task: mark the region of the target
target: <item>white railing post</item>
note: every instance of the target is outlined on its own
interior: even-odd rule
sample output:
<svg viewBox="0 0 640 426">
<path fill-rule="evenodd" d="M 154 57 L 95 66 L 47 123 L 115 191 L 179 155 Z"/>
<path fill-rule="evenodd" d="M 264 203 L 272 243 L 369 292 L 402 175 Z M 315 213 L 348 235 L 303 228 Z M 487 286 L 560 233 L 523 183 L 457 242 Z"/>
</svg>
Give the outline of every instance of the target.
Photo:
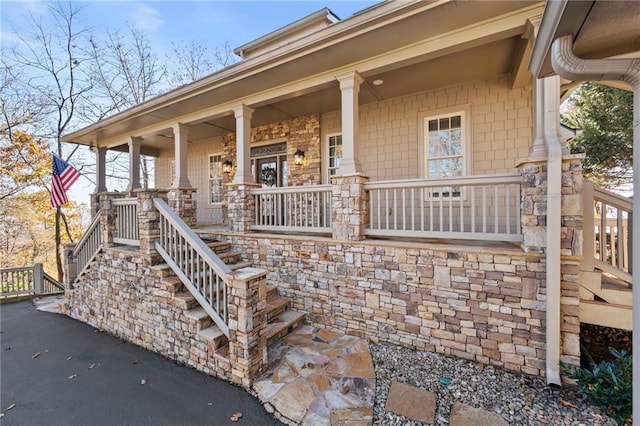
<svg viewBox="0 0 640 426">
<path fill-rule="evenodd" d="M 44 278 L 43 263 L 35 263 L 34 266 L 33 281 L 34 279 L 35 295 L 42 295 L 44 292 Z"/>
<path fill-rule="evenodd" d="M 591 181 L 585 180 L 583 184 L 583 252 L 582 271 L 594 271 L 595 242 L 595 222 L 594 185 Z"/>
</svg>

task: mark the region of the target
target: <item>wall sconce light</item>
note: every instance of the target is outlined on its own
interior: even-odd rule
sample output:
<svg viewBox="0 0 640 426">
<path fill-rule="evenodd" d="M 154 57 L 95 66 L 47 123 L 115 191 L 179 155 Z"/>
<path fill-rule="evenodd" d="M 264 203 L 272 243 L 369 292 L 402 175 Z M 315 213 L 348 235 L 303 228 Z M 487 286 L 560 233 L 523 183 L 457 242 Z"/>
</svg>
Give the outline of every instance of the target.
<svg viewBox="0 0 640 426">
<path fill-rule="evenodd" d="M 304 161 L 305 155 L 305 153 L 299 149 L 294 153 L 294 161 L 295 165 L 302 165 Z"/>
<path fill-rule="evenodd" d="M 232 162 L 229 160 L 225 160 L 222 165 L 222 169 L 223 173 L 228 174 L 230 174 L 232 170 Z"/>
</svg>

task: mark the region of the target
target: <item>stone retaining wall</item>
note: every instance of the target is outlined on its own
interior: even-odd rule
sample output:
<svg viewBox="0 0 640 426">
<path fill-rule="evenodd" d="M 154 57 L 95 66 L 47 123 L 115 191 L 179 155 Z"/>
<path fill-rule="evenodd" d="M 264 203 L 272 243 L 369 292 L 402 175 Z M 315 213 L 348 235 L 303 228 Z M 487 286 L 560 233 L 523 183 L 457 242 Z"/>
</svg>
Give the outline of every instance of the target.
<svg viewBox="0 0 640 426">
<path fill-rule="evenodd" d="M 268 270 L 267 282 L 278 285 L 280 293 L 292 299 L 293 308 L 308 312 L 311 322 L 317 325 L 338 328 L 350 334 L 380 341 L 442 353 L 533 375 L 545 376 L 545 262 L 543 254 L 525 253 L 518 249 L 489 249 L 455 246 L 434 248 L 425 244 L 383 242 L 379 241 L 342 242 L 325 239 L 229 234 L 225 237 L 257 267 Z M 578 288 L 574 278 L 578 263 L 563 266 L 562 299 L 563 322 L 562 326 L 563 362 L 579 364 Z"/>
<path fill-rule="evenodd" d="M 151 258 L 134 252 L 121 251 L 116 249 L 108 249 L 98 256 L 97 262 L 79 283 L 74 284 L 72 290 L 66 289 L 67 304 L 65 314 L 147 349 L 211 375 L 231 380 L 229 360 L 213 354 L 214 348 L 204 339 L 198 335 L 198 325 L 196 320 L 187 317 L 183 308 L 177 306 L 168 289 L 161 284 L 161 279 L 151 267 Z"/>
</svg>

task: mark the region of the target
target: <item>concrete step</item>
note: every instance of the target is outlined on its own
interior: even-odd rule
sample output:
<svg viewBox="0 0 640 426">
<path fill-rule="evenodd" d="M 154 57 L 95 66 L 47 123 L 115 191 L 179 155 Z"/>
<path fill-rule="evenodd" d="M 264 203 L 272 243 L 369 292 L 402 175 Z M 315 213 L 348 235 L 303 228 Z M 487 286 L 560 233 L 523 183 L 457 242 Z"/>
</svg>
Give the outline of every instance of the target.
<svg viewBox="0 0 640 426">
<path fill-rule="evenodd" d="M 286 311 L 273 318 L 271 322 L 267 324 L 267 345 L 270 346 L 282 338 L 301 325 L 304 321 L 305 314 L 297 311 Z"/>
<path fill-rule="evenodd" d="M 198 335 L 206 341 L 208 345 L 211 350 L 216 351 L 220 349 L 224 346 L 228 346 L 228 338 L 217 325 L 212 325 L 208 327 L 199 331 Z"/>
<path fill-rule="evenodd" d="M 287 298 L 277 296 L 275 297 L 267 298 L 267 305 L 266 309 L 267 313 L 267 321 L 269 322 L 280 314 L 287 310 L 291 301 Z"/>
<path fill-rule="evenodd" d="M 211 318 L 205 310 L 201 307 L 196 307 L 196 308 L 188 310 L 184 312 L 185 316 L 197 322 L 198 326 L 198 331 L 203 330 L 211 326 L 213 322 Z"/>
</svg>

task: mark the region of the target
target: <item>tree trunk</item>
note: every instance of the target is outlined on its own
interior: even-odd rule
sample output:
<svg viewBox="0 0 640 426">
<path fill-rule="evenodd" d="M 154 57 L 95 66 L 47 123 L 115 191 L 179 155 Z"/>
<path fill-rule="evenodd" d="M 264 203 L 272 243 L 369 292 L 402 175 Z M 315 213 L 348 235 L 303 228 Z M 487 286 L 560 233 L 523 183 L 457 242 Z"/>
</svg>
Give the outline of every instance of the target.
<svg viewBox="0 0 640 426">
<path fill-rule="evenodd" d="M 61 206 L 56 207 L 55 224 L 55 253 L 58 281 L 62 282 L 63 278 L 63 268 L 62 261 L 60 253 L 61 253 L 60 246 L 61 248 L 61 228 L 60 224 L 61 220 Z"/>
</svg>

